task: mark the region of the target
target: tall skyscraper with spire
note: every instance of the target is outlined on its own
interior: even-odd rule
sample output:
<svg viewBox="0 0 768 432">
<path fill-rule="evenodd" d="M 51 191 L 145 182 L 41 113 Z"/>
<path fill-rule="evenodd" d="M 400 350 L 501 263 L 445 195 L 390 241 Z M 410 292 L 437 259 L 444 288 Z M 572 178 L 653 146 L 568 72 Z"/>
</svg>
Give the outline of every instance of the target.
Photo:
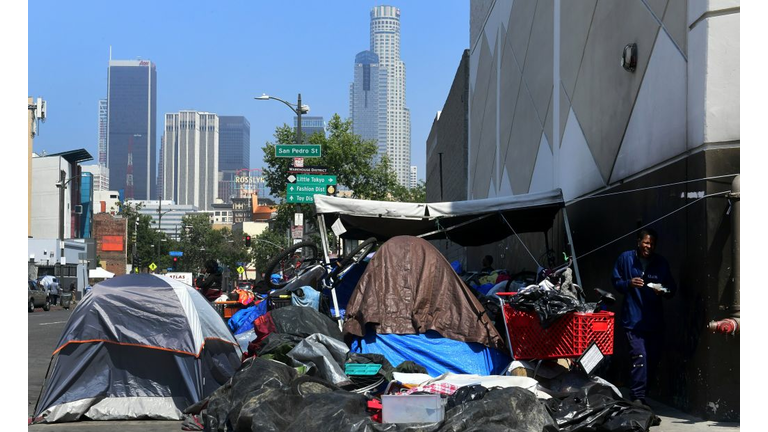
<svg viewBox="0 0 768 432">
<path fill-rule="evenodd" d="M 156 195 L 156 75 L 155 64 L 147 60 L 110 60 L 108 70 L 107 117 L 107 166 L 109 170 L 109 185 L 114 190 L 123 190 L 123 199 L 144 200 L 154 199 Z"/>
<path fill-rule="evenodd" d="M 376 6 L 370 12 L 370 50 L 356 54 L 354 81 L 350 87 L 350 113 L 353 123 L 353 131 L 366 139 L 376 139 L 380 153 L 388 156 L 400 184 L 407 187 L 410 185 L 410 112 L 406 106 L 405 89 L 405 66 L 400 57 L 400 9 L 392 6 Z"/>
</svg>

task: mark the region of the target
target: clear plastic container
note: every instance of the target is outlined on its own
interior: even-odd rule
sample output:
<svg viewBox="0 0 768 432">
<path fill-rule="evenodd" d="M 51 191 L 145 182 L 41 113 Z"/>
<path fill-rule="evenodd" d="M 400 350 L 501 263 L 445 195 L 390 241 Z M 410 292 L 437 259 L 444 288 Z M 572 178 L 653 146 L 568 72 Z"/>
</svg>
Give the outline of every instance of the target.
<svg viewBox="0 0 768 432">
<path fill-rule="evenodd" d="M 433 423 L 443 421 L 445 412 L 445 400 L 438 394 L 431 395 L 382 395 L 382 423 Z"/>
</svg>

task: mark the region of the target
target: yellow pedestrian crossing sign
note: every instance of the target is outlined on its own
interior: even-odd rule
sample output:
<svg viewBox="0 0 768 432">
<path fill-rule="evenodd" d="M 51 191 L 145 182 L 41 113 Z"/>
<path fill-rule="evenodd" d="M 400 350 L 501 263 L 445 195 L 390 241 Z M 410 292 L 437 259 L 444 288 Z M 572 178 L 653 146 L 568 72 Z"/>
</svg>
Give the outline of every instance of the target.
<svg viewBox="0 0 768 432">
<path fill-rule="evenodd" d="M 152 271 L 155 271 L 157 268 L 157 266 L 154 262 L 149 265 L 149 269 Z"/>
<path fill-rule="evenodd" d="M 245 272 L 245 268 L 244 270 L 243 266 L 239 266 L 237 269 L 237 271 L 240 275 L 241 274 Z"/>
</svg>

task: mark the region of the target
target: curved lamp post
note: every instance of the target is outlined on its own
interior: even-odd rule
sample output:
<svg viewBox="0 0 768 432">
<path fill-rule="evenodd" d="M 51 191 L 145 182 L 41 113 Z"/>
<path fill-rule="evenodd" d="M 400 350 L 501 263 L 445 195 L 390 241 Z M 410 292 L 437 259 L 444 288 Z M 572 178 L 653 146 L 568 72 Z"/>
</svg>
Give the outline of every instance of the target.
<svg viewBox="0 0 768 432">
<path fill-rule="evenodd" d="M 302 114 L 307 114 L 310 109 L 308 105 L 302 105 L 301 100 L 301 95 L 299 92 L 298 96 L 298 100 L 296 105 L 290 103 L 282 99 L 264 94 L 261 96 L 253 98 L 259 100 L 268 100 L 273 99 L 281 102 L 290 108 L 297 116 L 297 127 L 296 138 L 297 144 L 302 144 L 302 135 L 301 130 L 302 126 L 301 117 Z"/>
</svg>

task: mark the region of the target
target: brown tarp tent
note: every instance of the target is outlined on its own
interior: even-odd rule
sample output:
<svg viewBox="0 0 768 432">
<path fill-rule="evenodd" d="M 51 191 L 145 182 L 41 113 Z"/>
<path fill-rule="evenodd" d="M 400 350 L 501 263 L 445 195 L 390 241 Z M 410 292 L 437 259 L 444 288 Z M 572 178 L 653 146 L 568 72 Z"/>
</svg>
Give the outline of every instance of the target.
<svg viewBox="0 0 768 432">
<path fill-rule="evenodd" d="M 423 334 L 430 330 L 436 331 L 446 338 L 466 342 L 474 342 L 506 352 L 503 340 L 486 314 L 483 307 L 438 250 L 424 239 L 410 236 L 397 236 L 385 242 L 371 260 L 351 296 L 346 311 L 347 320 L 343 328 L 344 332 L 363 337 L 366 331 L 366 324 L 372 324 L 379 334 Z"/>
</svg>

